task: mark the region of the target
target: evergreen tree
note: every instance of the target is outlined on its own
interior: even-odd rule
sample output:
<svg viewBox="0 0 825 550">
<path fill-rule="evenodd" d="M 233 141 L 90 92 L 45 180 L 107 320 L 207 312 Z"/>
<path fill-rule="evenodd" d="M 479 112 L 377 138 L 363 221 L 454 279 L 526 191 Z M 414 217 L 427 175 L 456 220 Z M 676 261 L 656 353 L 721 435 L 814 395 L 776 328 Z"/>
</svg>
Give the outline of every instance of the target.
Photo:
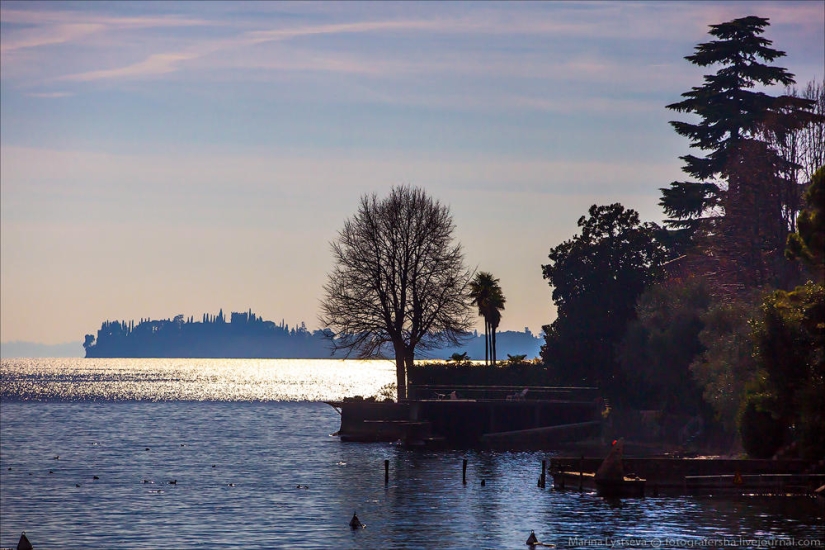
<svg viewBox="0 0 825 550">
<path fill-rule="evenodd" d="M 702 244 L 727 267 L 728 272 L 751 275 L 735 283 L 751 286 L 777 281 L 784 244 L 789 228 L 786 206 L 798 192 L 795 184 L 782 175 L 791 172 L 791 164 L 771 143 L 774 136 L 782 136 L 799 129 L 815 120 L 812 101 L 789 95 L 775 97 L 754 89 L 758 86 L 789 85 L 794 83 L 794 75 L 783 68 L 768 64 L 786 54 L 771 47 L 772 42 L 760 36 L 769 24 L 766 18 L 750 16 L 711 26 L 710 34 L 718 39 L 697 45 L 694 54 L 684 58 L 698 66 L 721 66 L 715 74 L 705 75 L 703 85 L 682 94 L 683 100 L 667 106 L 670 110 L 698 115 L 699 122 L 671 121 L 675 131 L 691 140 L 691 146 L 707 153 L 703 158 L 691 154 L 681 157 L 685 164 L 683 170 L 698 181 L 674 182 L 662 191 L 661 205 L 669 217 L 665 224 L 679 233 L 682 244 Z M 706 242 L 696 237 L 708 237 Z"/>
</svg>

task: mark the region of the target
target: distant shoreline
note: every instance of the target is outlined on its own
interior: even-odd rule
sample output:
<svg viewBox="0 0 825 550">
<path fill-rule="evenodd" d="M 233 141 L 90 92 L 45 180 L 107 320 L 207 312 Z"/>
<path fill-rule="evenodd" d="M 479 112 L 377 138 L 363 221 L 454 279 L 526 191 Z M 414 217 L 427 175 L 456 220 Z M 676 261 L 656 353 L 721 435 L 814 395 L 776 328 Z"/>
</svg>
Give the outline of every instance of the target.
<svg viewBox="0 0 825 550">
<path fill-rule="evenodd" d="M 241 334 L 220 338 L 194 339 L 185 345 L 172 345 L 160 338 L 149 338 L 145 341 L 126 344 L 131 338 L 117 338 L 113 345 L 92 346 L 85 350 L 82 341 L 68 342 L 57 344 L 46 344 L 18 340 L 0 343 L 0 359 L 85 358 L 165 358 L 188 359 L 322 359 L 343 358 L 331 356 L 326 342 L 316 334 L 299 329 L 297 335 L 284 331 L 283 338 L 244 338 Z M 525 329 L 525 332 L 503 331 L 498 334 L 498 347 L 501 360 L 507 359 L 507 354 L 526 355 L 529 360 L 539 355 L 543 341 Z M 455 353 L 468 353 L 470 360 L 480 361 L 484 359 L 484 335 L 472 334 L 459 346 L 431 350 L 417 358 L 424 360 L 443 360 Z M 230 328 L 231 324 L 227 323 L 225 327 Z"/>
<path fill-rule="evenodd" d="M 0 343 L 0 358 L 5 359 L 34 358 L 83 358 L 87 355 L 80 341 L 57 344 L 46 344 L 24 341 L 10 341 Z M 507 354 L 526 354 L 528 359 L 538 356 L 542 340 L 529 333 L 510 331 L 504 331 L 498 335 L 499 342 L 498 347 L 505 360 Z M 484 359 L 484 350 L 483 335 L 474 335 L 462 346 L 434 350 L 430 350 L 428 354 L 418 358 L 424 360 L 440 360 L 448 358 L 453 353 L 469 352 L 470 359 L 478 361 Z M 281 357 L 253 357 L 256 358 L 286 359 L 337 358 L 324 353 L 323 357 L 314 352 L 311 357 L 298 354 L 291 354 Z M 185 359 L 208 358 L 182 354 L 179 358 Z M 232 357 L 220 354 L 211 358 L 227 359 Z M 153 355 L 140 355 L 145 358 L 162 357 Z M 101 356 L 99 358 L 125 358 L 127 357 Z M 237 358 L 254 358 L 252 357 L 233 357 Z"/>
</svg>

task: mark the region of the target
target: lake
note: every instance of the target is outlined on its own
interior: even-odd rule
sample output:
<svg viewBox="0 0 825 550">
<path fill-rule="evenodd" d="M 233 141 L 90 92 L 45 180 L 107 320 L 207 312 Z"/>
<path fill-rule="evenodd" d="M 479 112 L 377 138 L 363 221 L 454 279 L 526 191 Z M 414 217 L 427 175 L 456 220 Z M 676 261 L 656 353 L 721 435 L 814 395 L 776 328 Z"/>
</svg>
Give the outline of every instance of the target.
<svg viewBox="0 0 825 550">
<path fill-rule="evenodd" d="M 375 395 L 395 378 L 391 362 L 322 360 L 10 359 L 2 361 L 0 392 L 0 547 L 14 547 L 23 530 L 37 549 L 196 548 L 522 548 L 532 529 L 540 540 L 562 547 L 767 547 L 794 542 L 813 548 L 825 538 L 823 506 L 808 498 L 654 498 L 607 501 L 589 492 L 563 492 L 536 487 L 542 459 L 550 458 L 551 452 L 416 451 L 389 444 L 342 443 L 330 435 L 340 427 L 337 411 L 320 401 L 351 395 Z M 352 531 L 347 525 L 355 510 L 367 528 Z M 461 484 L 462 459 L 468 459 L 467 485 Z M 384 460 L 389 460 L 389 483 L 384 482 Z"/>
</svg>

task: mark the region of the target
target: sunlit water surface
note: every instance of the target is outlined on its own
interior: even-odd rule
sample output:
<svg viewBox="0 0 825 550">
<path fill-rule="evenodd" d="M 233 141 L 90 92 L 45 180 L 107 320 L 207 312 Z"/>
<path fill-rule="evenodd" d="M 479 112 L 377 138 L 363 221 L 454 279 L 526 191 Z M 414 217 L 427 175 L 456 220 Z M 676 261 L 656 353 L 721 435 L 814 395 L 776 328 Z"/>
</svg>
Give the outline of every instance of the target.
<svg viewBox="0 0 825 550">
<path fill-rule="evenodd" d="M 343 443 L 328 435 L 339 428 L 339 415 L 321 400 L 353 395 L 374 395 L 395 376 L 388 362 L 261 360 L 3 360 L 0 375 L 0 546 L 13 547 L 24 529 L 37 549 L 181 548 L 527 548 L 524 542 L 532 529 L 540 539 L 564 547 L 680 547 L 706 547 L 714 541 L 744 544 L 747 548 L 823 538 L 823 508 L 810 498 L 650 498 L 608 502 L 592 494 L 538 489 L 536 482 L 545 453 L 437 452 L 410 451 L 394 445 Z M 346 525 L 355 510 L 367 528 L 354 531 Z M 468 459 L 467 484 L 462 484 L 461 463 Z M 384 460 L 389 460 L 389 483 L 384 482 Z"/>
<path fill-rule="evenodd" d="M 340 399 L 345 396 L 360 395 L 367 397 L 378 394 L 382 387 L 395 381 L 395 365 L 388 361 L 269 359 L 6 359 L 2 360 L 2 385 L 0 396 L 28 400 L 84 400 L 215 401 L 319 401 Z"/>
</svg>

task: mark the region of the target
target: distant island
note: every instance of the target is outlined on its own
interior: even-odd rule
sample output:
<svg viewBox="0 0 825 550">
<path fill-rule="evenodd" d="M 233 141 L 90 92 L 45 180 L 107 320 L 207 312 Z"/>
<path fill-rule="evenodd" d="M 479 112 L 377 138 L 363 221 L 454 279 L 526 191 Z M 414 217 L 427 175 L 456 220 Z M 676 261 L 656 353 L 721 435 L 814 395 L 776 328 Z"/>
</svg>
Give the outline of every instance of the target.
<svg viewBox="0 0 825 550">
<path fill-rule="evenodd" d="M 87 358 L 138 357 L 211 358 L 331 358 L 331 352 L 328 339 L 324 331 L 308 331 L 304 324 L 291 328 L 283 322 L 279 324 L 263 319 L 252 312 L 232 312 L 228 320 L 222 310 L 216 315 L 204 314 L 200 321 L 179 315 L 171 319 L 156 320 L 142 319 L 137 324 L 133 321 L 104 321 L 96 336 L 87 334 L 83 344 Z"/>
<path fill-rule="evenodd" d="M 262 318 L 251 311 L 231 313 L 228 320 L 221 309 L 217 315 L 204 314 L 199 321 L 179 315 L 172 319 L 129 321 L 104 321 L 96 335 L 86 334 L 83 346 L 86 358 L 343 358 L 342 354 L 332 354 L 329 330 L 308 330 L 304 323 L 291 327 L 283 321 L 279 324 Z M 505 331 L 497 335 L 498 348 L 504 358 L 508 354 L 535 357 L 539 356 L 542 340 L 525 328 L 525 332 Z M 484 337 L 474 333 L 468 335 L 465 345 L 430 351 L 430 359 L 444 359 L 455 353 L 467 352 L 472 359 L 484 359 Z"/>
</svg>

